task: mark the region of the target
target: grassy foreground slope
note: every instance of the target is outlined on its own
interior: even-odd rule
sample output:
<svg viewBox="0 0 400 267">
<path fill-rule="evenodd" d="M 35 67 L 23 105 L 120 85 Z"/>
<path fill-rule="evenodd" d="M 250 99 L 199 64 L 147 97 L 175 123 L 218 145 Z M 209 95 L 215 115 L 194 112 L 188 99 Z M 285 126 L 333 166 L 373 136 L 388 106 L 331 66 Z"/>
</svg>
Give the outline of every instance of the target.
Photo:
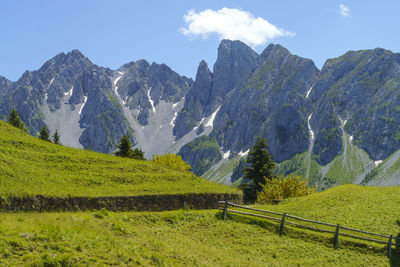
<svg viewBox="0 0 400 267">
<path fill-rule="evenodd" d="M 284 212 L 306 218 L 359 229 L 372 232 L 390 235 L 390 234 L 397 235 L 400 231 L 400 186 L 386 187 L 380 187 L 364 186 L 347 184 L 335 187 L 322 192 L 309 195 L 305 197 L 288 199 L 278 205 L 261 205 L 257 207 L 274 211 Z"/>
<path fill-rule="evenodd" d="M 4 213 L 0 218 L 0 265 L 14 266 L 27 264 L 46 265 L 81 265 L 100 266 L 104 265 L 153 266 L 391 266 L 398 266 L 399 252 L 395 250 L 392 258 L 388 259 L 383 245 L 368 243 L 364 246 L 345 245 L 343 241 L 340 242 L 341 249 L 336 250 L 332 247 L 330 235 L 314 233 L 309 231 L 289 228 L 286 234 L 280 237 L 277 232 L 279 225 L 260 219 L 247 219 L 242 216 L 233 216 L 224 222 L 219 211 L 180 211 L 158 212 L 123 212 L 117 213 L 104 211 L 69 213 Z M 399 187 L 387 188 L 380 188 L 345 185 L 306 197 L 290 200 L 278 205 L 264 205 L 263 208 L 286 212 L 308 218 L 351 226 L 370 231 L 397 234 L 400 228 L 397 222 L 400 212 Z"/>
<path fill-rule="evenodd" d="M 16 196 L 33 195 L 56 196 L 111 196 L 189 193 L 234 193 L 239 191 L 229 187 L 209 182 L 190 173 L 177 171 L 162 167 L 148 161 L 141 161 L 129 159 L 56 145 L 35 138 L 0 120 L 0 196 L 7 196 L 12 195 Z"/>
</svg>

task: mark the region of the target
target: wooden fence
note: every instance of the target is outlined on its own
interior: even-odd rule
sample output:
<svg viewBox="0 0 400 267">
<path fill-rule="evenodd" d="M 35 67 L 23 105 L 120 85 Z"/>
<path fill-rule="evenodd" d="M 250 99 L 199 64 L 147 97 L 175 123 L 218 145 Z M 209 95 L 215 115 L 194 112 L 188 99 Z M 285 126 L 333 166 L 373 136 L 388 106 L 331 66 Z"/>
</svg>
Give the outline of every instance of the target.
<svg viewBox="0 0 400 267">
<path fill-rule="evenodd" d="M 251 216 L 267 219 L 275 221 L 280 222 L 279 232 L 281 236 L 284 230 L 285 224 L 320 232 L 330 233 L 334 234 L 334 246 L 336 249 L 339 248 L 339 237 L 340 235 L 349 237 L 387 245 L 387 249 L 388 257 L 391 257 L 392 253 L 392 241 L 395 239 L 400 239 L 400 237 L 393 237 L 393 235 L 386 235 L 374 233 L 346 227 L 342 226 L 338 224 L 333 224 L 306 219 L 284 213 L 277 212 L 252 208 L 239 205 L 226 201 L 219 201 L 219 209 L 223 211 L 223 218 L 225 221 L 227 213 L 232 213 Z M 293 219 L 299 221 L 316 224 L 322 225 L 335 228 L 333 230 L 323 229 L 301 224 L 293 221 L 288 221 L 288 219 Z M 231 207 L 254 211 L 260 212 L 276 216 L 280 216 L 280 218 L 273 217 L 269 216 L 235 210 L 228 210 L 229 205 Z M 367 237 L 356 235 L 356 233 L 361 233 L 370 237 Z M 352 232 L 352 234 L 341 232 L 339 230 L 347 230 L 348 232 Z M 388 240 L 387 241 L 376 239 L 378 237 Z"/>
</svg>

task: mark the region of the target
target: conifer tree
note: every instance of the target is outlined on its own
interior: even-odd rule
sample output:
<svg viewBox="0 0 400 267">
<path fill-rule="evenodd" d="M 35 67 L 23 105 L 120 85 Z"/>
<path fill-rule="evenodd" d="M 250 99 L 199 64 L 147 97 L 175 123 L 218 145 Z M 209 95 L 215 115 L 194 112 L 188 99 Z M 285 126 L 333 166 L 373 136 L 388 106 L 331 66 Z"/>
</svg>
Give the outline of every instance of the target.
<svg viewBox="0 0 400 267">
<path fill-rule="evenodd" d="M 264 138 L 258 137 L 255 143 L 251 149 L 247 158 L 245 167 L 243 170 L 244 178 L 252 181 L 252 187 L 256 193 L 262 191 L 262 187 L 261 185 L 267 183 L 265 182 L 272 179 L 276 176 L 272 173 L 272 169 L 275 167 L 275 163 L 271 155 L 268 150 L 267 140 Z"/>
<path fill-rule="evenodd" d="M 132 150 L 132 158 L 139 160 L 145 160 L 144 156 L 144 152 L 139 148 L 136 148 Z"/>
<path fill-rule="evenodd" d="M 12 110 L 10 112 L 8 120 L 8 123 L 20 129 L 25 130 L 25 126 L 23 122 L 22 122 L 18 113 L 15 109 L 16 108 L 12 108 Z"/>
<path fill-rule="evenodd" d="M 47 126 L 43 126 L 40 131 L 39 135 L 39 139 L 45 140 L 46 141 L 51 142 L 50 140 L 50 136 L 48 131 L 46 127 Z"/>
<path fill-rule="evenodd" d="M 60 144 L 61 146 L 60 138 L 60 136 L 57 129 L 53 135 L 52 134 L 53 143 L 56 144 Z"/>
<path fill-rule="evenodd" d="M 113 153 L 117 156 L 124 157 L 132 157 L 132 143 L 127 135 L 124 135 L 121 139 L 120 143 L 117 146 L 118 150 L 115 152 Z"/>
<path fill-rule="evenodd" d="M 124 135 L 121 140 L 119 144 L 117 146 L 118 150 L 115 152 L 114 153 L 116 156 L 127 157 L 140 160 L 145 160 L 144 156 L 144 152 L 139 148 L 132 149 L 132 143 L 127 135 Z"/>
</svg>

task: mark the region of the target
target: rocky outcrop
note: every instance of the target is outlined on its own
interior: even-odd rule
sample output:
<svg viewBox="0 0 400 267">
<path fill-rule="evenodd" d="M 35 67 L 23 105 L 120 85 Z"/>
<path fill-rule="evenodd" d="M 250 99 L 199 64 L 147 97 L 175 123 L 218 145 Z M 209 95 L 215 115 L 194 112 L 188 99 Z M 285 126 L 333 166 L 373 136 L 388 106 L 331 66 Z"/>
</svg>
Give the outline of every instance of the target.
<svg viewBox="0 0 400 267">
<path fill-rule="evenodd" d="M 159 65 L 155 63 L 150 64 L 144 60 L 140 60 L 136 62 L 132 62 L 121 67 L 117 73 L 116 84 L 117 88 L 116 91 L 122 100 L 122 104 L 138 112 L 137 121 L 143 126 L 148 125 L 150 114 L 156 114 L 156 107 L 162 99 L 165 102 L 177 103 L 184 97 L 193 85 L 193 81 L 183 76 L 179 75 L 164 64 Z"/>
<path fill-rule="evenodd" d="M 269 45 L 257 59 L 258 65 L 242 87 L 237 87 L 228 95 L 216 117 L 214 130 L 210 135 L 215 137 L 225 151 L 232 150 L 236 152 L 245 151 L 251 147 L 257 136 L 267 137 L 269 146 L 274 159 L 279 162 L 293 156 L 297 153 L 302 153 L 307 149 L 309 141 L 306 110 L 307 102 L 304 96 L 312 84 L 319 72 L 311 60 L 292 55 L 284 48 L 278 45 Z"/>
<path fill-rule="evenodd" d="M 0 99 L 0 114 L 7 115 L 12 107 L 16 108 L 25 124 L 29 127 L 31 134 L 36 135 L 40 129 L 45 125 L 53 131 L 59 129 L 64 145 L 70 145 L 79 144 L 77 139 L 70 142 L 70 135 L 79 140 L 84 149 L 90 147 L 96 151 L 108 153 L 112 151 L 123 134 L 129 131 L 120 108 L 113 95 L 111 78 L 113 71 L 96 66 L 76 49 L 66 54 L 62 53 L 46 62 L 39 70 L 31 72 L 26 71 L 19 80 L 11 84 L 7 94 Z M 78 131 L 79 135 L 73 136 Z M 73 125 L 63 125 L 69 123 Z"/>
<path fill-rule="evenodd" d="M 219 108 L 225 100 L 227 94 L 235 88 L 241 86 L 251 73 L 257 62 L 257 53 L 245 44 L 239 41 L 223 40 L 219 46 L 217 60 L 213 68 L 213 73 L 210 72 L 206 63 L 203 60 L 198 67 L 195 84 L 188 94 L 183 108 L 179 114 L 174 129 L 174 134 L 178 140 L 189 132 L 204 118 L 209 116 Z"/>
<path fill-rule="evenodd" d="M 201 61 L 197 71 L 196 78 L 193 86 L 186 95 L 184 107 L 178 115 L 175 126 L 173 130 L 177 140 L 182 137 L 189 132 L 195 127 L 196 123 L 200 122 L 205 115 L 210 101 L 212 89 L 212 74 L 207 65 L 206 61 Z"/>
<path fill-rule="evenodd" d="M 330 162 L 339 152 L 342 146 L 339 129 L 340 119 L 345 123 L 344 128 L 352 137 L 353 143 L 366 151 L 372 159 L 377 160 L 384 159 L 400 148 L 400 118 L 397 113 L 400 105 L 400 54 L 395 54 L 387 50 L 377 48 L 373 50 L 351 51 L 340 57 L 328 60 L 324 66 L 310 94 L 311 103 L 315 112 L 311 124 L 316 134 L 314 153 L 318 162 L 324 164 Z"/>
</svg>

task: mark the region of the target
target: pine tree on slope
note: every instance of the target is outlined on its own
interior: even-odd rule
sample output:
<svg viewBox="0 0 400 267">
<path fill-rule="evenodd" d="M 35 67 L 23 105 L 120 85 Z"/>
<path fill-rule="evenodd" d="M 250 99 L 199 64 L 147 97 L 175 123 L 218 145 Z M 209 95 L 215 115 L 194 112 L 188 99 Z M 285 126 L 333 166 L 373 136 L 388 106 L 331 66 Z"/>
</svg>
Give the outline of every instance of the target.
<svg viewBox="0 0 400 267">
<path fill-rule="evenodd" d="M 39 139 L 44 140 L 50 142 L 51 142 L 49 133 L 46 127 L 47 126 L 43 126 L 39 134 Z"/>
<path fill-rule="evenodd" d="M 12 108 L 12 110 L 10 112 L 8 120 L 8 123 L 15 127 L 19 128 L 20 129 L 25 130 L 25 126 L 23 122 L 22 122 L 18 113 L 15 109 L 16 108 Z"/>
</svg>

